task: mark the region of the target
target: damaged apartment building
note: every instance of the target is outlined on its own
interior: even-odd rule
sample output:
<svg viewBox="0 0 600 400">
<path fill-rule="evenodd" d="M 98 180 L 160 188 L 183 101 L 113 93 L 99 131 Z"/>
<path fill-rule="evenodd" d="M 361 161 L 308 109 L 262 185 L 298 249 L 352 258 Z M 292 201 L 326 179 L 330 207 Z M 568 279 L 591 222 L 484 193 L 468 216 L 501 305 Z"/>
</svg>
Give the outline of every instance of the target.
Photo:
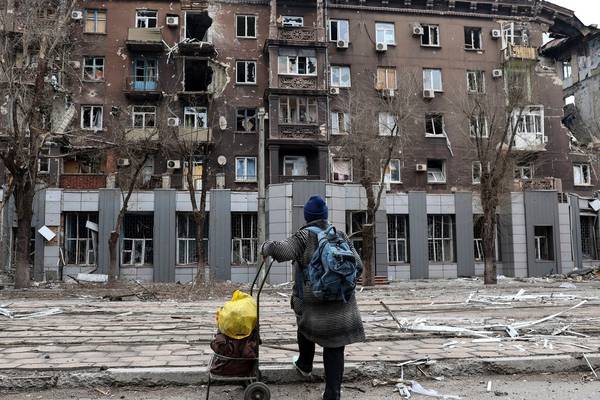
<svg viewBox="0 0 600 400">
<path fill-rule="evenodd" d="M 482 275 L 481 206 L 476 192 L 481 169 L 470 151 L 469 140 L 460 134 L 450 103 L 454 91 L 483 93 L 500 98 L 504 96 L 507 68 L 521 69 L 530 88 L 531 105 L 526 110 L 515 147 L 528 156 L 515 167 L 512 191 L 501 207 L 496 255 L 500 273 L 510 276 L 537 276 L 565 272 L 597 258 L 597 208 L 594 201 L 598 182 L 590 161 L 573 151 L 573 135 L 563 125 L 563 75 L 553 53 L 539 53 L 545 32 L 561 38 L 583 27 L 570 10 L 537 0 L 307 0 L 124 1 L 81 1 L 72 15 L 77 33 L 76 55 L 71 62 L 81 75 L 81 83 L 57 126 L 109 134 L 118 116 L 126 115 L 132 134 L 158 130 L 151 140 L 166 142 L 161 131 L 175 128 L 183 137 L 191 130 L 200 132 L 197 160 L 191 165 L 169 151 L 157 151 L 147 161 L 125 217 L 119 245 L 120 277 L 160 281 L 190 281 L 196 272 L 195 229 L 203 229 L 208 263 L 221 280 L 245 281 L 252 279 L 257 260 L 258 156 L 265 155 L 267 239 L 284 239 L 303 224 L 301 206 L 311 194 L 320 193 L 328 200 L 331 223 L 353 235 L 365 221 L 366 197 L 359 183 L 360 172 L 353 160 L 336 156 L 336 147 L 349 126 L 340 98 L 354 87 L 368 87 L 367 96 L 401 96 L 397 86 L 401 70 L 408 69 L 423 79 L 417 108 L 420 122 L 414 125 L 410 145 L 390 162 L 382 205 L 376 216 L 376 274 L 391 279 L 444 278 Z M 32 262 L 35 279 L 49 279 L 92 270 L 106 273 L 108 266 L 108 240 L 122 196 L 117 175 L 130 161 L 105 153 L 67 158 L 51 158 L 41 164 L 49 186 L 37 194 L 32 239 Z M 192 167 L 196 189 L 209 188 L 206 226 L 195 226 L 185 175 Z M 283 282 L 293 279 L 290 264 L 275 264 L 270 281 Z M 12 210 L 8 206 L 3 216 L 3 242 L 11 243 Z M 266 147 L 259 149 L 260 115 L 265 116 Z M 58 236 L 49 242 L 36 231 L 45 225 Z M 3 269 L 11 265 L 11 251 L 2 252 Z M 352 240 L 359 250 L 362 242 L 359 233 Z M 215 172 L 202 180 L 203 167 Z"/>
</svg>

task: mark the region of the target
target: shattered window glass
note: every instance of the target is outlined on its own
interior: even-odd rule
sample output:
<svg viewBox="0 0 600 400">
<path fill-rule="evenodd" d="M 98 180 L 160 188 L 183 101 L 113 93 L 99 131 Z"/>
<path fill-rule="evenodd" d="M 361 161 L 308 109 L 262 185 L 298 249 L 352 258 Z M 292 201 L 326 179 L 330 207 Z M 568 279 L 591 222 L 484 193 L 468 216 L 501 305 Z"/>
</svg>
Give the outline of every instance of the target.
<svg viewBox="0 0 600 400">
<path fill-rule="evenodd" d="M 443 114 L 426 114 L 426 135 L 433 136 L 441 136 L 445 135 L 444 128 Z"/>
<path fill-rule="evenodd" d="M 428 245 L 429 261 L 434 262 L 454 262 L 454 216 L 450 215 L 428 215 Z"/>
<path fill-rule="evenodd" d="M 156 10 L 136 10 L 136 28 L 157 28 L 158 13 Z"/>
<path fill-rule="evenodd" d="M 201 129 L 202 128 L 207 128 L 207 109 L 204 107 L 184 107 L 184 127 L 191 128 Z"/>
<path fill-rule="evenodd" d="M 305 75 L 317 75 L 317 61 L 316 57 L 296 56 L 279 56 L 278 61 L 278 69 L 280 74 Z"/>
<path fill-rule="evenodd" d="M 465 49 L 470 50 L 478 50 L 482 49 L 482 45 L 481 28 L 466 27 L 464 28 L 465 44 Z"/>
<path fill-rule="evenodd" d="M 102 130 L 102 118 L 103 106 L 82 106 L 81 111 L 81 128 L 88 130 Z"/>
<path fill-rule="evenodd" d="M 236 130 L 242 132 L 256 132 L 257 127 L 256 110 L 255 108 L 248 108 L 246 109 L 238 109 L 236 119 Z"/>
<path fill-rule="evenodd" d="M 256 84 L 256 61 L 236 61 L 236 83 L 241 84 Z"/>
<path fill-rule="evenodd" d="M 133 127 L 142 129 L 156 126 L 156 106 L 133 106 L 132 116 L 133 122 Z"/>
<path fill-rule="evenodd" d="M 104 79 L 104 57 L 86 57 L 84 60 L 84 79 L 91 80 L 95 81 Z"/>
<path fill-rule="evenodd" d="M 237 15 L 236 18 L 236 33 L 238 37 L 247 38 L 256 38 L 256 16 L 246 15 Z"/>
<path fill-rule="evenodd" d="M 388 217 L 388 261 L 394 263 L 408 263 L 408 248 L 407 244 L 408 240 L 407 219 L 408 219 L 406 215 L 394 214 L 390 214 Z"/>
</svg>

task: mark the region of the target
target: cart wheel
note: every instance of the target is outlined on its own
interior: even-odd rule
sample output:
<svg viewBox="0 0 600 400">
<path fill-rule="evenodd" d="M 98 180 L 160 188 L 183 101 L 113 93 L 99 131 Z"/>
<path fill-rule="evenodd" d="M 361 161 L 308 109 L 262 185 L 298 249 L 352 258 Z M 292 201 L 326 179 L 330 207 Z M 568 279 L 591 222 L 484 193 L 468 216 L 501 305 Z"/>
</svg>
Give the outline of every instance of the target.
<svg viewBox="0 0 600 400">
<path fill-rule="evenodd" d="M 270 400 L 270 391 L 267 385 L 261 382 L 254 382 L 248 386 L 245 390 L 244 395 L 244 400 Z"/>
</svg>

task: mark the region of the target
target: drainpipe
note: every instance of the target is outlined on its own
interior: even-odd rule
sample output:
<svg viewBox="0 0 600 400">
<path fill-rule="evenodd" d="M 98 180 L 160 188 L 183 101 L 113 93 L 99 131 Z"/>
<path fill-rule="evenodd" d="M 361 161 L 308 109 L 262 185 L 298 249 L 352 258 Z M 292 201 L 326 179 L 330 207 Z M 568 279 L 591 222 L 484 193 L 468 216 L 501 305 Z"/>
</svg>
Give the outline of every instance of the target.
<svg viewBox="0 0 600 400">
<path fill-rule="evenodd" d="M 265 121 L 266 113 L 264 107 L 260 107 L 258 111 L 259 133 L 257 167 L 258 198 L 257 223 L 258 223 L 257 232 L 259 246 L 266 241 L 266 227 L 265 188 Z M 260 281 L 262 282 L 266 278 L 265 273 L 265 267 L 261 271 Z"/>
</svg>

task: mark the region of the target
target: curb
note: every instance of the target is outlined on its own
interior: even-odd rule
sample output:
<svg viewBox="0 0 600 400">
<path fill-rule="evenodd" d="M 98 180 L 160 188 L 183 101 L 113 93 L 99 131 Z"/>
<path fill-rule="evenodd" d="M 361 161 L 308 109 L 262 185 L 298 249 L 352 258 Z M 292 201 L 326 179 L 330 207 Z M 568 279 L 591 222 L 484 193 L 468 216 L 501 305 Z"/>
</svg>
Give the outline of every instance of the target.
<svg viewBox="0 0 600 400">
<path fill-rule="evenodd" d="M 0 389 L 13 390 L 28 390 L 54 388 L 69 388 L 88 387 L 92 381 L 94 385 L 123 386 L 205 385 L 208 380 L 207 367 L 149 367 L 133 368 L 109 368 L 105 370 L 20 371 L 10 370 L 0 371 Z M 498 358 L 464 359 L 450 359 L 440 360 L 427 366 L 421 366 L 429 375 L 451 377 L 470 375 L 495 374 L 500 375 L 550 373 L 559 373 L 591 371 L 582 355 L 570 355 L 538 356 Z M 397 366 L 397 362 L 381 363 L 345 364 L 345 377 L 346 381 L 377 378 L 381 380 L 400 378 L 402 369 Z M 286 365 L 262 365 L 261 370 L 262 380 L 267 383 L 281 384 L 303 382 L 307 381 L 293 367 Z M 591 364 L 600 368 L 600 353 L 585 353 Z M 413 366 L 405 366 L 404 376 L 407 380 L 416 377 L 418 370 Z M 323 380 L 323 365 L 317 365 L 313 371 L 314 375 L 311 379 L 315 381 Z"/>
</svg>

